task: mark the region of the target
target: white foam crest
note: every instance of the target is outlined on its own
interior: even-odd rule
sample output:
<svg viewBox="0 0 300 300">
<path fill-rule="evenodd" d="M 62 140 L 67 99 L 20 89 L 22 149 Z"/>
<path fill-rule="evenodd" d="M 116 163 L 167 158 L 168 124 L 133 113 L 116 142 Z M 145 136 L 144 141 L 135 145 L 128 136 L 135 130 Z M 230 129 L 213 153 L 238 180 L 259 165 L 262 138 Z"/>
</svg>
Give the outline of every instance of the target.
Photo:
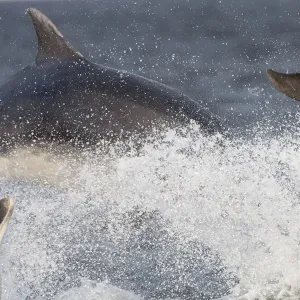
<svg viewBox="0 0 300 300">
<path fill-rule="evenodd" d="M 189 238 L 197 238 L 218 251 L 237 272 L 241 281 L 241 294 L 253 285 L 262 288 L 275 278 L 284 278 L 289 281 L 300 275 L 299 256 L 300 227 L 298 222 L 299 210 L 299 185 L 300 181 L 299 144 L 297 140 L 289 141 L 285 138 L 266 140 L 262 139 L 241 144 L 235 142 L 227 144 L 225 149 L 218 149 L 210 140 L 197 144 L 193 144 L 194 155 L 186 155 L 182 149 L 190 149 L 191 140 L 187 138 L 167 146 L 161 146 L 158 150 L 151 146 L 145 158 L 121 158 L 120 163 L 121 184 L 127 187 L 122 193 L 123 197 L 136 194 L 132 199 L 140 198 L 142 203 L 152 208 L 158 208 L 167 218 L 171 219 L 174 227 Z M 133 186 L 130 182 L 138 183 Z"/>
<path fill-rule="evenodd" d="M 198 240 L 219 253 L 225 265 L 236 273 L 240 282 L 229 299 L 298 299 L 300 287 L 298 279 L 300 275 L 299 255 L 300 227 L 298 220 L 300 205 L 299 201 L 300 189 L 300 140 L 294 137 L 258 138 L 253 141 L 223 141 L 220 147 L 220 138 L 199 137 L 197 133 L 179 137 L 174 131 L 169 131 L 163 141 L 147 144 L 136 153 L 119 156 L 111 153 L 104 156 L 97 156 L 86 153 L 85 157 L 76 168 L 76 172 L 72 169 L 71 176 L 61 176 L 59 184 L 54 187 L 44 186 L 26 178 L 27 182 L 17 180 L 16 176 L 1 174 L 0 190 L 1 194 L 9 194 L 16 199 L 16 211 L 4 243 L 3 251 L 8 262 L 4 267 L 4 299 L 22 299 L 21 296 L 28 295 L 41 283 L 46 284 L 50 273 L 60 273 L 61 267 L 59 263 L 62 251 L 71 242 L 65 237 L 80 233 L 73 229 L 84 223 L 98 227 L 110 216 L 118 223 L 117 216 L 138 206 L 147 211 L 158 210 L 165 220 L 170 220 L 169 230 L 178 234 L 183 241 Z M 76 286 L 64 286 L 60 294 L 52 296 L 56 299 L 81 299 L 80 293 L 90 295 L 90 299 L 104 299 L 116 291 L 116 299 L 139 299 L 136 293 L 131 293 L 114 286 L 110 287 L 101 281 L 92 283 L 86 280 Z M 121 234 L 123 240 L 126 232 L 126 227 Z M 120 233 L 115 233 L 115 239 L 120 238 Z M 92 236 L 96 232 L 86 232 Z M 58 160 L 60 167 L 63 160 Z M 42 178 L 47 178 L 44 172 Z M 38 160 L 43 160 L 40 155 Z"/>
<path fill-rule="evenodd" d="M 85 279 L 83 279 L 79 288 L 74 288 L 58 296 L 55 300 L 71 300 L 69 299 L 78 300 L 87 300 L 85 299 L 94 300 L 142 300 L 141 296 L 138 296 L 131 292 L 123 290 L 104 282 L 100 283 L 95 282 Z"/>
</svg>

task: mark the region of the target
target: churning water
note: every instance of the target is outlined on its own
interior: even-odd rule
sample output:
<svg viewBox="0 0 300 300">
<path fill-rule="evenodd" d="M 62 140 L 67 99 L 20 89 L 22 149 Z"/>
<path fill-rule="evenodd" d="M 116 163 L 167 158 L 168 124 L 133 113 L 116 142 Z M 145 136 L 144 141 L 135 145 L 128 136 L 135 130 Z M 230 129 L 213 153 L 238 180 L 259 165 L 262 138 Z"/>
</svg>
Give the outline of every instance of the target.
<svg viewBox="0 0 300 300">
<path fill-rule="evenodd" d="M 9 195 L 15 199 L 16 208 L 1 249 L 2 297 L 6 300 L 42 299 L 61 300 L 96 300 L 177 299 L 188 300 L 212 298 L 221 299 L 300 299 L 300 223 L 298 218 L 300 210 L 300 160 L 299 105 L 276 92 L 263 74 L 267 66 L 279 70 L 299 71 L 299 8 L 296 1 L 266 0 L 186 1 L 180 0 L 48 1 L 0 1 L 0 79 L 31 63 L 36 52 L 34 32 L 29 20 L 24 14 L 26 8 L 34 6 L 46 13 L 77 48 L 90 59 L 96 62 L 135 72 L 176 87 L 220 115 L 233 134 L 229 139 L 203 137 L 193 125 L 183 137 L 170 130 L 162 140 L 151 141 L 138 151 L 122 152 L 122 145 L 116 145 L 103 152 L 100 146 L 98 153 L 83 151 L 79 154 L 64 155 L 35 148 L 23 148 L 0 158 L 0 196 Z"/>
<path fill-rule="evenodd" d="M 196 128 L 190 130 L 186 136 L 179 136 L 173 131 L 168 131 L 162 141 L 148 143 L 136 153 L 117 154 L 113 146 L 107 154 L 83 153 L 79 156 L 58 157 L 35 150 L 19 150 L 2 160 L 0 193 L 16 198 L 16 210 L 3 245 L 3 299 L 167 299 L 171 298 L 186 299 L 220 298 L 230 292 L 229 299 L 300 299 L 299 262 L 300 225 L 298 221 L 300 210 L 300 164 L 298 158 L 300 151 L 299 138 L 290 136 L 266 139 L 259 137 L 251 141 L 224 140 L 220 147 L 220 138 L 201 137 Z"/>
</svg>

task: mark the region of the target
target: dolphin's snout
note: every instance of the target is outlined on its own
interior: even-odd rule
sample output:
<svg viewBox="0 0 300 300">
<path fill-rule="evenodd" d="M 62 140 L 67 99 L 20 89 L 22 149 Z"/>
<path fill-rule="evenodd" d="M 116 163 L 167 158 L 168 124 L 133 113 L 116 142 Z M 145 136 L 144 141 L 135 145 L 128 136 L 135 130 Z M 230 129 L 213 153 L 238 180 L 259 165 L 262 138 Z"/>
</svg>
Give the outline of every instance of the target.
<svg viewBox="0 0 300 300">
<path fill-rule="evenodd" d="M 275 72 L 271 69 L 267 69 L 266 72 L 268 76 L 273 76 L 271 75 Z"/>
<path fill-rule="evenodd" d="M 282 74 L 272 70 L 273 69 L 267 69 L 266 72 L 268 77 L 271 81 L 273 84 L 274 85 L 277 87 L 276 84 L 280 79 L 283 76 L 281 76 Z"/>
<path fill-rule="evenodd" d="M 267 69 L 266 73 L 268 77 L 274 86 L 281 92 L 287 96 L 296 100 L 300 101 L 300 75 L 299 73 L 289 74 L 281 73 L 274 71 L 271 69 Z"/>
<path fill-rule="evenodd" d="M 266 71 L 269 76 L 272 76 L 274 74 L 278 72 L 276 72 L 271 69 L 267 69 Z"/>
</svg>

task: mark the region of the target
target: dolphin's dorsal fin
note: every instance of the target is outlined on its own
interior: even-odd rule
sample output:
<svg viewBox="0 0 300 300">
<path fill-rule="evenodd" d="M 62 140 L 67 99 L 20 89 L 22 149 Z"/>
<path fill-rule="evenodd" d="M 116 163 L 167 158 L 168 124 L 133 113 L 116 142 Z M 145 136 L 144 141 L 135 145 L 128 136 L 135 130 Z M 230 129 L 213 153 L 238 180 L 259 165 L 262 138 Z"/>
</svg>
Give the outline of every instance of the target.
<svg viewBox="0 0 300 300">
<path fill-rule="evenodd" d="M 37 36 L 38 40 L 38 53 L 36 59 L 36 63 L 39 65 L 47 61 L 52 60 L 75 60 L 83 58 L 82 54 L 74 49 L 64 38 L 57 28 L 48 17 L 38 10 L 33 8 L 31 8 L 27 11 L 31 18 L 36 31 Z"/>
</svg>

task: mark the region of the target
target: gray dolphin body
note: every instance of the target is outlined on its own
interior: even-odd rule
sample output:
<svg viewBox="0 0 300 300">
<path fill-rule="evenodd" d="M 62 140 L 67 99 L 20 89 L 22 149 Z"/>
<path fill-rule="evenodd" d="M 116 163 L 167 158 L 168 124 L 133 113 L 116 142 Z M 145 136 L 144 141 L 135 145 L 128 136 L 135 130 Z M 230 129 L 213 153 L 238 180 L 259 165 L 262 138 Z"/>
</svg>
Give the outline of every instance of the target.
<svg viewBox="0 0 300 300">
<path fill-rule="evenodd" d="M 167 86 L 144 77 L 89 62 L 65 40 L 53 23 L 43 14 L 34 8 L 27 10 L 32 19 L 38 38 L 38 52 L 35 64 L 25 68 L 4 82 L 0 88 L 0 136 L 2 143 L 2 147 L 36 140 L 49 140 L 93 143 L 103 138 L 114 139 L 124 138 L 137 134 L 144 134 L 166 125 L 186 124 L 192 119 L 203 128 L 203 132 L 209 134 L 223 131 L 218 118 L 200 107 L 200 104 L 179 92 Z"/>
</svg>

